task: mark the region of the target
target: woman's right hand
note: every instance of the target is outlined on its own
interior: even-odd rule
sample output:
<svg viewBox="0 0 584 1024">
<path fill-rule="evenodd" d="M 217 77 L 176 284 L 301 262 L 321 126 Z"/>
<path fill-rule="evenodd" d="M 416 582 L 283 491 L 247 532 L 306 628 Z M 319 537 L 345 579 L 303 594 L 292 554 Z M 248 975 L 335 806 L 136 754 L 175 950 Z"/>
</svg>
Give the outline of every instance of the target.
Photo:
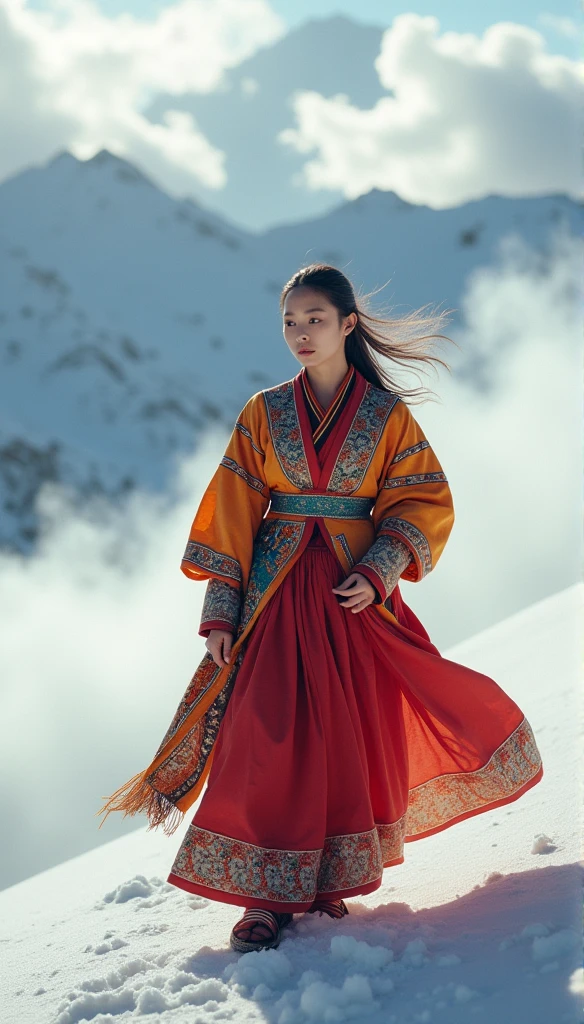
<svg viewBox="0 0 584 1024">
<path fill-rule="evenodd" d="M 211 654 L 216 664 L 223 669 L 229 663 L 233 638 L 232 632 L 221 629 L 211 629 L 205 643 L 206 648 Z"/>
</svg>

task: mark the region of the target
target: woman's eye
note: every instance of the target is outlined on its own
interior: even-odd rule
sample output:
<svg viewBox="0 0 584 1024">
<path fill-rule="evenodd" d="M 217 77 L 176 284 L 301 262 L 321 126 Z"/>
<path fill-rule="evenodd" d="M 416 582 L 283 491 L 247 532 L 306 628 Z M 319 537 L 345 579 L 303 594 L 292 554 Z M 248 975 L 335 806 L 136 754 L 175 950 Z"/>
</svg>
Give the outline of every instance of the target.
<svg viewBox="0 0 584 1024">
<path fill-rule="evenodd" d="M 320 319 L 318 318 L 312 317 L 310 320 L 310 322 L 320 322 Z"/>
</svg>

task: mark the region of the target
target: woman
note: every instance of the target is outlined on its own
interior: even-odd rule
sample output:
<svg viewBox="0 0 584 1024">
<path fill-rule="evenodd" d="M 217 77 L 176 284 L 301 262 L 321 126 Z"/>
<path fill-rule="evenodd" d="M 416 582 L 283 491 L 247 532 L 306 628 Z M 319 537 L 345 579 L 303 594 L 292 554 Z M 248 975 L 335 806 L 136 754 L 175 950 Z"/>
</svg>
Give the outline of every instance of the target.
<svg viewBox="0 0 584 1024">
<path fill-rule="evenodd" d="M 398 324 L 367 315 L 346 276 L 333 267 L 317 264 L 300 270 L 284 287 L 281 298 L 285 341 L 303 367 L 293 379 L 253 395 L 239 416 L 224 455 L 196 511 L 180 568 L 189 578 L 208 581 L 199 631 L 208 647 L 151 765 L 111 796 L 101 811 L 147 812 L 151 828 L 163 824 L 170 835 L 208 780 L 207 788 L 176 856 L 167 880 L 186 891 L 247 908 L 230 935 L 232 948 L 242 951 L 276 946 L 293 913 L 320 912 L 337 919 L 348 912 L 344 899 L 379 888 L 384 868 L 403 862 L 403 843 L 429 836 L 469 816 L 515 800 L 542 778 L 542 762 L 529 724 L 514 701 L 489 677 L 443 658 L 400 593 L 399 580 L 420 581 L 435 567 L 452 529 L 455 514 L 447 479 L 429 441 L 374 353 L 401 361 L 438 359 L 387 336 Z M 440 322 L 411 315 L 405 326 Z"/>
</svg>

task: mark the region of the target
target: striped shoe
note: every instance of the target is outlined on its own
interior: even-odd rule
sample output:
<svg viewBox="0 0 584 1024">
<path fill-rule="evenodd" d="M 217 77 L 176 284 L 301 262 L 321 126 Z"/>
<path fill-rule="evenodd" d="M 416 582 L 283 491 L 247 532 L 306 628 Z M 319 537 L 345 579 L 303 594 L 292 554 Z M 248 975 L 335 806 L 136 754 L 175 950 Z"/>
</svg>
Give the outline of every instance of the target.
<svg viewBox="0 0 584 1024">
<path fill-rule="evenodd" d="M 230 936 L 230 945 L 233 950 L 243 953 L 261 949 L 276 948 L 279 944 L 282 930 L 293 921 L 293 915 L 289 913 L 277 913 L 259 908 L 246 910 L 243 916 L 234 926 Z M 254 930 L 259 933 L 256 938 L 249 937 Z M 249 933 L 247 938 L 240 937 L 241 933 Z"/>
<path fill-rule="evenodd" d="M 343 900 L 319 900 L 314 902 L 306 913 L 314 913 L 318 912 L 321 917 L 323 913 L 334 919 L 339 919 L 348 914 L 349 912 Z"/>
</svg>

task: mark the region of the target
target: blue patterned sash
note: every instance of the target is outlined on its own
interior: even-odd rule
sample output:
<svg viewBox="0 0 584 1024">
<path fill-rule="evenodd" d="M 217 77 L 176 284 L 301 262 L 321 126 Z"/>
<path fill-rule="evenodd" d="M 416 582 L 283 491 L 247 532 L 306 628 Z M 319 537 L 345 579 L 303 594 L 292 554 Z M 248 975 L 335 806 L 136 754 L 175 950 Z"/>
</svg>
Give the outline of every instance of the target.
<svg viewBox="0 0 584 1024">
<path fill-rule="evenodd" d="M 376 499 L 365 497 L 329 494 L 288 493 L 276 491 L 270 491 L 271 504 L 268 511 L 310 517 L 328 517 L 338 519 L 368 519 Z"/>
</svg>

